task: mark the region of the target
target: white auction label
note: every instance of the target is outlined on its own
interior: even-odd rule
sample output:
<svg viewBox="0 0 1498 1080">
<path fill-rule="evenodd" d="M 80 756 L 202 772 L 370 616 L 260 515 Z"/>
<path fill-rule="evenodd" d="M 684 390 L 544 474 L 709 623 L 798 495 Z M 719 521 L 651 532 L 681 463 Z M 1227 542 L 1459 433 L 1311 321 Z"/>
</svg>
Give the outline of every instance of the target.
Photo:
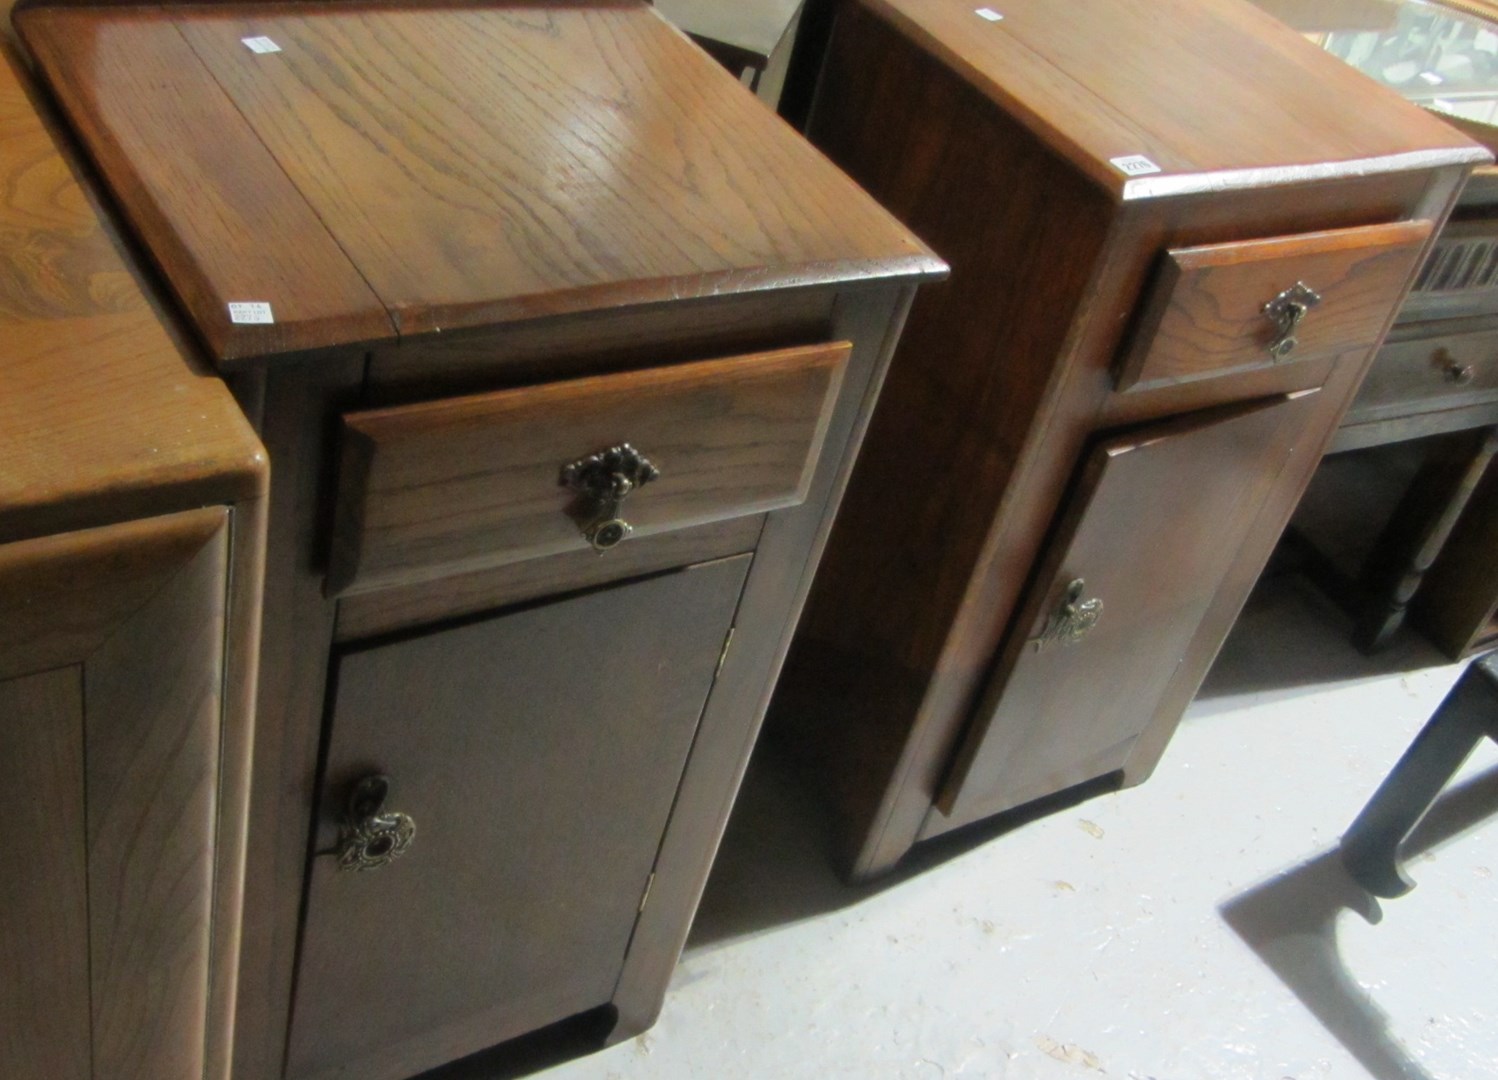
<svg viewBox="0 0 1498 1080">
<path fill-rule="evenodd" d="M 990 8 L 985 7 L 974 10 L 979 17 L 991 22 L 1001 21 L 1005 16 Z"/>
<path fill-rule="evenodd" d="M 1111 158 L 1110 163 L 1128 176 L 1139 176 L 1157 173 L 1163 171 L 1160 166 L 1147 157 L 1139 155 Z"/>
<path fill-rule="evenodd" d="M 228 307 L 231 322 L 235 324 L 274 324 L 274 319 L 271 304 L 267 302 L 229 302 Z"/>
<path fill-rule="evenodd" d="M 269 37 L 261 36 L 241 38 L 243 44 L 253 52 L 259 54 L 275 53 L 282 51 L 280 46 Z"/>
</svg>

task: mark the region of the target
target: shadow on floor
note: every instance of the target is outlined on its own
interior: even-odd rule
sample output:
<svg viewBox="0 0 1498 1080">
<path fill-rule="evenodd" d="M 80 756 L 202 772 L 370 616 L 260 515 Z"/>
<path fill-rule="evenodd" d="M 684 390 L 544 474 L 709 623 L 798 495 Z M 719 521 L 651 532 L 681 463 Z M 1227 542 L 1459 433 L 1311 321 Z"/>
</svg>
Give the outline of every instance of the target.
<svg viewBox="0 0 1498 1080">
<path fill-rule="evenodd" d="M 1335 923 L 1343 910 L 1353 910 L 1375 925 L 1382 919 L 1381 903 L 1356 884 L 1343 867 L 1335 848 L 1240 894 L 1220 907 L 1223 918 L 1334 1037 L 1356 1057 L 1375 1080 L 1432 1080 L 1388 1030 L 1386 1019 L 1365 988 L 1353 979 L 1340 958 Z M 1498 812 L 1498 770 L 1496 766 L 1445 792 L 1402 848 L 1407 858 L 1430 851 Z"/>
<path fill-rule="evenodd" d="M 1304 576 L 1294 572 L 1266 575 L 1256 587 L 1198 693 L 1192 715 L 1210 715 L 1231 699 L 1224 707 L 1237 707 L 1245 695 L 1271 700 L 1326 688 L 1327 684 L 1345 683 L 1400 674 L 1453 663 L 1419 635 L 1406 627 L 1397 632 L 1389 644 L 1373 656 L 1365 656 L 1351 645 L 1352 620 Z M 1313 612 L 1313 618 L 1291 616 L 1290 611 Z"/>
<path fill-rule="evenodd" d="M 848 885 L 833 870 L 833 834 L 825 809 L 794 770 L 762 746 L 752 760 L 701 902 L 687 949 L 705 949 L 858 904 L 1029 823 L 1117 788 L 1113 778 L 1106 778 L 917 845 L 891 873 L 870 884 Z"/>
</svg>

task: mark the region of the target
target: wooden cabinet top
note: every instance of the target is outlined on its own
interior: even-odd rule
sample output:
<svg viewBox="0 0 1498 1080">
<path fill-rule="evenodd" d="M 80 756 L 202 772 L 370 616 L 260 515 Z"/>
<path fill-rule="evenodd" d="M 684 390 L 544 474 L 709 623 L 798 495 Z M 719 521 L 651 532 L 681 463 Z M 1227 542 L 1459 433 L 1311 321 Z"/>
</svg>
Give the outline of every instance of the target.
<svg viewBox="0 0 1498 1080">
<path fill-rule="evenodd" d="M 1265 13 L 1240 0 L 997 0 L 987 6 L 980 0 L 860 0 L 1010 113 L 1120 201 L 1488 160 L 1487 151 L 1391 92 L 1375 86 Z"/>
<path fill-rule="evenodd" d="M 279 3 L 159 6 L 22 4 L 17 27 L 128 212 L 220 362 L 586 310 L 813 283 L 933 275 L 944 268 L 929 250 L 641 0 L 549 4 L 517 2 L 467 5 Z"/>
<path fill-rule="evenodd" d="M 0 43 L 0 542 L 209 501 L 225 501 L 254 495 L 263 489 L 265 462 L 258 441 L 222 382 L 196 365 L 147 291 L 126 252 L 54 137 L 8 47 Z"/>
</svg>

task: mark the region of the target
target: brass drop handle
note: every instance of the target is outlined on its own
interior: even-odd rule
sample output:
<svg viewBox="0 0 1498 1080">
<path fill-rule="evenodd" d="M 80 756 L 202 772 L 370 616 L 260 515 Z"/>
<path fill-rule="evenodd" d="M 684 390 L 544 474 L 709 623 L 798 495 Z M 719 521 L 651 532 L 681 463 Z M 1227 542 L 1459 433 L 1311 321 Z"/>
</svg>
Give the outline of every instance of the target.
<svg viewBox="0 0 1498 1080">
<path fill-rule="evenodd" d="M 1464 364 L 1452 356 L 1444 348 L 1437 353 L 1437 359 L 1448 382 L 1459 385 L 1469 385 L 1475 377 L 1475 371 L 1472 365 Z"/>
<path fill-rule="evenodd" d="M 1034 645 L 1037 653 L 1049 645 L 1074 645 L 1082 640 L 1096 627 L 1103 611 L 1103 601 L 1099 598 L 1081 600 L 1086 588 L 1084 579 L 1078 577 L 1068 584 L 1059 605 L 1049 618 L 1045 627 L 1039 635 L 1026 643 Z"/>
<path fill-rule="evenodd" d="M 1297 330 L 1311 309 L 1321 303 L 1322 298 L 1315 290 L 1298 280 L 1294 285 L 1280 293 L 1263 307 L 1262 311 L 1275 327 L 1276 335 L 1267 347 L 1271 358 L 1277 362 L 1287 359 L 1298 346 Z"/>
<path fill-rule="evenodd" d="M 346 809 L 344 827 L 338 843 L 338 864 L 341 871 L 363 871 L 384 867 L 405 854 L 414 839 L 415 823 L 409 815 L 397 812 L 384 812 L 384 806 L 390 790 L 389 776 L 374 774 L 360 779 L 351 790 Z"/>
<path fill-rule="evenodd" d="M 661 472 L 652 462 L 627 442 L 567 464 L 561 471 L 560 483 L 577 494 L 584 500 L 582 533 L 596 552 L 601 553 L 615 547 L 633 532 L 633 527 L 621 516 L 624 499 L 636 489 L 658 478 Z"/>
</svg>

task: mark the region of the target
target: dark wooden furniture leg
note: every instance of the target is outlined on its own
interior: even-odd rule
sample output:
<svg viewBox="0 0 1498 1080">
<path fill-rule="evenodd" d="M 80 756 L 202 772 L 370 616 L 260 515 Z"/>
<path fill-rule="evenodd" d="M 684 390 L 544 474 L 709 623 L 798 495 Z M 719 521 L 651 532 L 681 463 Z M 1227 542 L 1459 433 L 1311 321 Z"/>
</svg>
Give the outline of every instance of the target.
<svg viewBox="0 0 1498 1080">
<path fill-rule="evenodd" d="M 1363 590 L 1370 598 L 1354 632 L 1354 643 L 1364 652 L 1373 652 L 1387 642 L 1404 621 L 1408 604 L 1440 553 L 1498 449 L 1498 428 L 1489 428 L 1474 451 L 1437 452 L 1419 474 L 1396 512 L 1363 576 Z"/>
<path fill-rule="evenodd" d="M 1407 894 L 1416 884 L 1403 872 L 1398 859 L 1398 847 L 1420 821 L 1449 780 L 1484 736 L 1498 739 L 1498 656 L 1490 654 L 1473 662 L 1344 835 L 1340 845 L 1344 863 L 1355 880 L 1376 897 L 1393 898 Z"/>
</svg>

